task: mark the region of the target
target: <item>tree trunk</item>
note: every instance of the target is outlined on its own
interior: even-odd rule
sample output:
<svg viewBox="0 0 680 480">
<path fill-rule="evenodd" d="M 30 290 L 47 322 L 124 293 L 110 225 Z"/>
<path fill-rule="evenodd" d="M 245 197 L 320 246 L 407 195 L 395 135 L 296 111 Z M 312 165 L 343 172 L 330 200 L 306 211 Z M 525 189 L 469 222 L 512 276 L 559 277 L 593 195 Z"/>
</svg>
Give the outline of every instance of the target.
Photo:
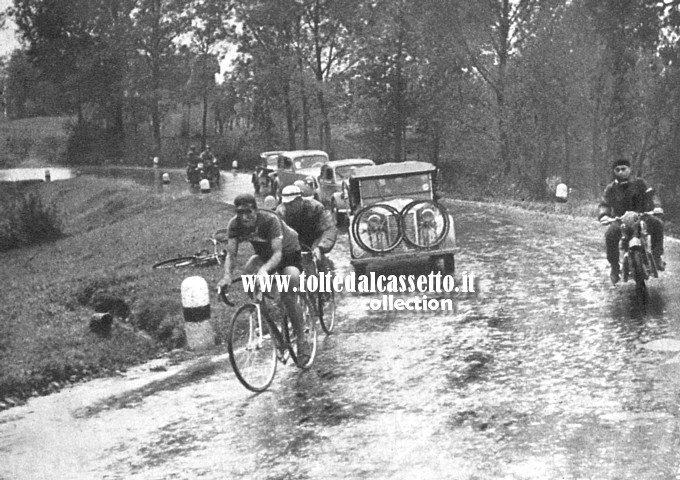
<svg viewBox="0 0 680 480">
<path fill-rule="evenodd" d="M 292 104 L 290 97 L 290 85 L 288 81 L 284 80 L 284 86 L 283 84 L 284 93 L 284 97 L 286 120 L 288 139 L 289 150 L 296 150 L 295 122 L 294 121 L 294 112 Z"/>
<path fill-rule="evenodd" d="M 301 58 L 298 58 L 298 65 L 300 72 L 300 94 L 302 109 L 302 139 L 303 149 L 309 149 L 309 123 L 310 109 L 305 87 L 305 83 L 303 73 L 304 71 Z"/>
<path fill-rule="evenodd" d="M 317 0 L 316 5 L 314 22 L 315 22 L 314 30 L 315 46 L 315 73 L 317 84 L 317 99 L 321 115 L 320 134 L 321 148 L 328 153 L 331 159 L 336 158 L 332 149 L 331 126 L 329 116 L 328 106 L 324 97 L 323 89 L 324 83 L 323 70 L 322 49 L 320 43 L 320 37 L 319 26 L 321 22 L 319 15 L 319 3 Z"/>
<path fill-rule="evenodd" d="M 208 93 L 207 89 L 203 89 L 203 104 L 202 127 L 202 150 L 204 150 L 206 146 L 207 132 L 207 128 L 208 106 Z"/>
<path fill-rule="evenodd" d="M 503 171 L 506 176 L 510 175 L 512 169 L 512 165 L 509 154 L 509 142 L 508 137 L 506 104 L 505 99 L 505 81 L 509 51 L 510 17 L 510 4 L 509 0 L 503 0 L 500 22 L 498 60 L 498 83 L 496 92 L 499 136 L 499 150 L 500 164 L 503 165 Z"/>
</svg>

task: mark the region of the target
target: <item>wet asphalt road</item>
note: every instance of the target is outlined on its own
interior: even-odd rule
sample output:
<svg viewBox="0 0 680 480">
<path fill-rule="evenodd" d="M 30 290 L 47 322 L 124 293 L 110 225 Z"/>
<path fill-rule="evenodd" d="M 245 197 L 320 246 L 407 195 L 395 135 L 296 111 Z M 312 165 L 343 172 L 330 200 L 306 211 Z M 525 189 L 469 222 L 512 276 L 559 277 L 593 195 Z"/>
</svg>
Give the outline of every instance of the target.
<svg viewBox="0 0 680 480">
<path fill-rule="evenodd" d="M 549 216 L 468 203 L 452 202 L 460 249 L 456 267 L 477 277 L 476 294 L 456 294 L 454 312 L 365 312 L 360 308 L 367 296 L 340 295 L 336 333 L 322 341 L 315 365 L 305 373 L 289 365 L 281 368 L 270 391 L 253 396 L 236 381 L 224 355 L 214 354 L 176 365 L 161 360 L 117 378 L 93 381 L 0 413 L 0 478 L 213 479 L 358 479 L 489 479 L 639 479 L 680 478 L 680 402 L 680 290 L 678 286 L 678 243 L 667 242 L 668 271 L 651 282 L 648 306 L 640 307 L 631 284 L 613 287 L 608 283 L 601 228 L 593 222 L 576 221 L 565 216 Z M 349 273 L 346 233 L 332 254 L 339 274 Z M 232 192 L 248 186 L 247 177 L 232 179 Z M 215 314 L 229 313 L 216 305 Z"/>
</svg>

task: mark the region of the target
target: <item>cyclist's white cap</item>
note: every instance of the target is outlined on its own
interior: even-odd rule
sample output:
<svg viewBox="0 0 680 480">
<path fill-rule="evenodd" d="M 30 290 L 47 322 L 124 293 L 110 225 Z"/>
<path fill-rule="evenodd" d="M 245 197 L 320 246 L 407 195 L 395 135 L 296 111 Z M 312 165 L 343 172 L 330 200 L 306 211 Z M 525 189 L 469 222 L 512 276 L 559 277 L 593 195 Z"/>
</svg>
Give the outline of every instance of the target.
<svg viewBox="0 0 680 480">
<path fill-rule="evenodd" d="M 287 203 L 291 202 L 302 195 L 302 193 L 299 187 L 295 185 L 289 185 L 284 187 L 281 194 L 282 196 L 282 203 Z"/>
</svg>

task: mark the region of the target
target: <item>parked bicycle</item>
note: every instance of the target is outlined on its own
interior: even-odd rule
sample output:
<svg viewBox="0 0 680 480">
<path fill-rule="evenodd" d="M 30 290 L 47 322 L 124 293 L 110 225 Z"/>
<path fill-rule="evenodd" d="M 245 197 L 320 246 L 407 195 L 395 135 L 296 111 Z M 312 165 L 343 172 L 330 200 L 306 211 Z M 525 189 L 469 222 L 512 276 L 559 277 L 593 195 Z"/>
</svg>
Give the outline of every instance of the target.
<svg viewBox="0 0 680 480">
<path fill-rule="evenodd" d="M 332 284 L 332 272 L 326 271 L 320 272 L 318 260 L 314 256 L 310 248 L 302 246 L 302 256 L 303 268 L 307 278 L 311 275 L 318 277 L 320 284 L 323 280 L 318 274 L 322 273 L 331 275 L 331 280 L 325 283 L 324 288 L 318 288 L 314 293 L 306 289 L 307 295 L 321 326 L 322 330 L 328 335 L 333 331 L 336 313 L 335 293 Z"/>
<path fill-rule="evenodd" d="M 297 340 L 293 326 L 282 302 L 275 302 L 273 293 L 257 291 L 249 293 L 250 301 L 240 306 L 233 315 L 227 333 L 227 346 L 230 362 L 237 378 L 247 389 L 256 392 L 262 392 L 270 386 L 275 376 L 278 362 L 285 364 L 290 357 L 300 369 L 308 369 L 315 359 L 317 347 L 317 335 L 312 306 L 305 295 L 297 295 L 302 308 L 303 329 L 310 348 L 310 354 L 303 364 L 297 353 Z M 226 305 L 234 306 L 226 290 L 219 288 L 218 293 L 220 298 Z M 234 283 L 242 281 L 238 278 Z"/>
<path fill-rule="evenodd" d="M 222 265 L 226 257 L 226 249 L 219 250 L 218 244 L 227 242 L 227 229 L 220 229 L 211 235 L 207 240 L 212 243 L 212 252 L 206 249 L 202 250 L 195 254 L 190 256 L 183 256 L 161 261 L 153 265 L 152 268 L 157 269 L 179 268 L 188 267 L 203 267 L 215 265 Z"/>
</svg>

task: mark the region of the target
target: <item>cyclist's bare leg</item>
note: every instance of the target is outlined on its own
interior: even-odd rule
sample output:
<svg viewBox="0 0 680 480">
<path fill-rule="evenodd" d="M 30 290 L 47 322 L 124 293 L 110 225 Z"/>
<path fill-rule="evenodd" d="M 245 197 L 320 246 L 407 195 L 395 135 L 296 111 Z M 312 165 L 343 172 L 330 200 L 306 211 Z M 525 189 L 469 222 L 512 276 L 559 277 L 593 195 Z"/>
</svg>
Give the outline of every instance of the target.
<svg viewBox="0 0 680 480">
<path fill-rule="evenodd" d="M 289 292 L 281 292 L 281 299 L 291 319 L 291 323 L 293 324 L 297 338 L 303 338 L 302 312 L 297 301 L 297 294 L 295 293 L 299 288 L 300 272 L 296 267 L 288 266 L 282 270 L 282 275 L 290 275 Z"/>
</svg>

